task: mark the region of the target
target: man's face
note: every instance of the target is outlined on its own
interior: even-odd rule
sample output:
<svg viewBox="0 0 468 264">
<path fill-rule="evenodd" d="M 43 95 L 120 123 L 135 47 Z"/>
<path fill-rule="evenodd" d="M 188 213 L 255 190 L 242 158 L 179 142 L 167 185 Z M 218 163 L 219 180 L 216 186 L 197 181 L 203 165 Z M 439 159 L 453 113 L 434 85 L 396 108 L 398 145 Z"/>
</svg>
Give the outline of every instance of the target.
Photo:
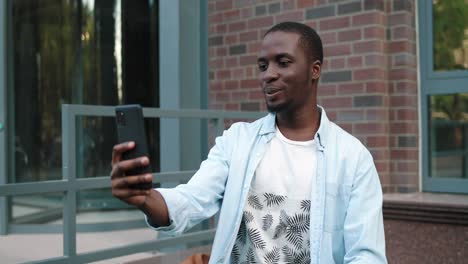
<svg viewBox="0 0 468 264">
<path fill-rule="evenodd" d="M 259 71 L 259 79 L 265 98 L 268 111 L 279 113 L 285 111 L 292 111 L 301 107 L 308 103 L 315 94 L 311 85 L 313 76 L 313 63 L 309 62 L 303 49 L 298 43 L 300 36 L 295 33 L 277 31 L 267 34 L 263 39 L 260 50 L 260 54 L 257 60 Z"/>
</svg>

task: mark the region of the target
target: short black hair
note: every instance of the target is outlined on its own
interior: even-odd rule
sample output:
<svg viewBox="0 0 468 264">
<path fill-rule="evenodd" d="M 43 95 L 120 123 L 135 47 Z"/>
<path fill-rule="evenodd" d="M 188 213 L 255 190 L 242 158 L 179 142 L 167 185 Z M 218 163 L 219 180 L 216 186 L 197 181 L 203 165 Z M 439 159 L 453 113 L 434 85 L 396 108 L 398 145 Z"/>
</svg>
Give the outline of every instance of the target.
<svg viewBox="0 0 468 264">
<path fill-rule="evenodd" d="M 299 44 L 304 50 L 306 54 L 311 61 L 318 60 L 323 64 L 323 51 L 322 42 L 320 37 L 316 31 L 312 28 L 304 24 L 296 22 L 282 22 L 277 24 L 272 27 L 265 33 L 263 37 L 273 32 L 285 32 L 296 33 L 300 35 Z"/>
</svg>

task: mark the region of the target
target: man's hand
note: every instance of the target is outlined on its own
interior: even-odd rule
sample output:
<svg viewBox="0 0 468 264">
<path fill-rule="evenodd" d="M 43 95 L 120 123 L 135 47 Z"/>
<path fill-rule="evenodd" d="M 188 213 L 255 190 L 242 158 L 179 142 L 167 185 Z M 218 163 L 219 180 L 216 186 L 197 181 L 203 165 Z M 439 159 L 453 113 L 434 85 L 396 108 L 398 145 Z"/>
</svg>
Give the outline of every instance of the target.
<svg viewBox="0 0 468 264">
<path fill-rule="evenodd" d="M 152 174 L 132 175 L 125 175 L 126 171 L 140 167 L 146 166 L 150 163 L 148 157 L 144 157 L 128 160 L 122 160 L 122 154 L 134 148 L 136 144 L 133 142 L 126 142 L 114 146 L 112 154 L 112 169 L 111 174 L 112 190 L 112 194 L 119 199 L 131 205 L 137 206 L 139 208 L 143 207 L 151 194 L 152 190 L 151 188 L 145 189 L 140 189 L 144 186 L 151 186 L 152 178 Z"/>
</svg>

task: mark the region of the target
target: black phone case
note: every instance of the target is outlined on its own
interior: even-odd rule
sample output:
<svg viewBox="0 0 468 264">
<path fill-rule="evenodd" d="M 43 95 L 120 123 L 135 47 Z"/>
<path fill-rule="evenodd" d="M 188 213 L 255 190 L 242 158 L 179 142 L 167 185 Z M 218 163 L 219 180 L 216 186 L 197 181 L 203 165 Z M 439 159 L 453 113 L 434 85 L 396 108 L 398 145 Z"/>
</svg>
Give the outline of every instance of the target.
<svg viewBox="0 0 468 264">
<path fill-rule="evenodd" d="M 115 107 L 118 138 L 118 142 L 121 143 L 131 141 L 135 141 L 135 148 L 123 154 L 123 159 L 126 160 L 145 156 L 149 158 L 149 154 L 147 144 L 144 121 L 141 105 L 121 105 Z M 144 167 L 140 167 L 126 172 L 127 175 L 136 175 L 153 172 L 150 165 L 149 165 Z"/>
</svg>

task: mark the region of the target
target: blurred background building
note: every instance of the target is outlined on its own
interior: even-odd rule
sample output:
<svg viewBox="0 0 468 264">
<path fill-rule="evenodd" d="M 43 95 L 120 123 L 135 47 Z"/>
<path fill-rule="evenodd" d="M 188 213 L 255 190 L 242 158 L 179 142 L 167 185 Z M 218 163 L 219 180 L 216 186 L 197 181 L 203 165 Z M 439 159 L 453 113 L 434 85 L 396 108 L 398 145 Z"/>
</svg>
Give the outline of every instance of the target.
<svg viewBox="0 0 468 264">
<path fill-rule="evenodd" d="M 385 196 L 384 211 L 389 259 L 391 263 L 462 263 L 468 256 L 468 0 L 281 0 L 28 0 L 6 0 L 0 2 L 0 185 L 62 179 L 62 147 L 61 104 L 112 105 L 132 103 L 164 109 L 208 109 L 220 111 L 266 111 L 257 79 L 256 57 L 263 34 L 274 24 L 284 21 L 304 22 L 317 30 L 324 44 L 324 61 L 319 91 L 319 102 L 333 121 L 357 137 L 370 149 L 377 167 Z M 206 155 L 210 142 L 210 129 L 203 122 L 189 119 L 148 119 L 146 124 L 155 172 L 194 170 Z M 60 233 L 64 207 L 63 192 L 41 194 L 4 196 L 0 200 L 0 242 L 16 234 Z M 144 225 L 141 214 L 112 198 L 108 187 L 77 192 L 77 235 L 120 229 L 139 231 Z M 108 175 L 111 149 L 116 139 L 112 117 L 82 117 L 77 120 L 77 178 L 89 178 Z M 60 236 L 57 241 L 59 257 L 62 242 Z"/>
</svg>

